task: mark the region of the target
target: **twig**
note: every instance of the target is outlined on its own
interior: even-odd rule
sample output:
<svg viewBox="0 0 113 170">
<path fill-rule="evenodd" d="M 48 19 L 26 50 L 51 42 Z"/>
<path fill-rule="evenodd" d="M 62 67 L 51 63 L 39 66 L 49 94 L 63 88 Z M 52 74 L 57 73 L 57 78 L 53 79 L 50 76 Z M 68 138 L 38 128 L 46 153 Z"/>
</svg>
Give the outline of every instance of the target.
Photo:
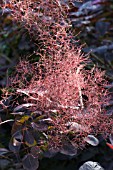
<svg viewBox="0 0 113 170">
<path fill-rule="evenodd" d="M 34 93 L 38 94 L 39 96 L 43 97 L 45 93 L 46 95 L 47 91 L 46 91 L 42 93 L 39 91 L 39 92 L 34 89 L 30 90 L 32 91 L 23 89 L 17 89 L 17 92 L 23 93 L 30 97 L 30 99 L 37 100 L 38 102 L 39 98 L 37 98 L 39 97 L 35 98 L 31 96 L 30 95 L 29 93 L 33 94 Z M 77 106 L 70 106 L 64 105 L 66 106 L 62 105 L 61 105 L 56 102 L 54 103 L 56 103 L 58 107 L 66 109 L 68 108 L 73 109 L 79 110 L 78 109 L 81 107 Z M 54 102 L 52 100 L 47 97 L 46 96 L 46 100 L 50 102 L 50 103 Z"/>
<path fill-rule="evenodd" d="M 79 75 L 78 77 L 78 81 L 77 81 L 79 93 L 80 103 L 82 110 L 84 107 L 82 95 L 82 91 L 79 83 Z M 80 74 L 79 73 L 81 69 L 81 67 L 78 67 L 77 70 L 76 74 Z M 82 65 L 82 67 L 83 67 L 83 66 Z"/>
</svg>

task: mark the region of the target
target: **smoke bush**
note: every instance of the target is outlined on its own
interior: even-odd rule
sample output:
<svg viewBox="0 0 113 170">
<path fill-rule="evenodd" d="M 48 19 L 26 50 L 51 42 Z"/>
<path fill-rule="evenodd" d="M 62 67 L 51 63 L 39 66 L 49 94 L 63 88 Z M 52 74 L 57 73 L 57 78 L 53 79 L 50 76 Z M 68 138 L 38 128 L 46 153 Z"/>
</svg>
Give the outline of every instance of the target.
<svg viewBox="0 0 113 170">
<path fill-rule="evenodd" d="M 42 115 L 46 115 L 46 119 L 52 122 L 53 126 L 44 133 L 49 136 L 47 140 L 50 147 L 62 145 L 62 143 L 65 139 L 72 142 L 75 146 L 79 147 L 83 147 L 85 143 L 84 138 L 89 134 L 97 135 L 98 134 L 102 134 L 107 137 L 111 132 L 113 120 L 110 116 L 106 115 L 104 108 L 102 107 L 107 101 L 107 92 L 104 87 L 107 82 L 104 79 L 104 73 L 99 70 L 100 69 L 94 68 L 88 71 L 85 67 L 89 59 L 84 56 L 81 51 L 81 47 L 75 46 L 73 35 L 71 32 L 70 24 L 67 18 L 69 6 L 70 5 L 58 0 L 48 0 L 32 1 L 28 0 L 20 1 L 12 1 L 11 2 L 13 6 L 13 17 L 20 22 L 23 23 L 30 33 L 30 35 L 34 37 L 34 39 L 38 41 L 37 46 L 37 55 L 40 55 L 40 59 L 39 62 L 31 63 L 28 61 L 20 61 L 20 62 L 16 69 L 17 71 L 15 78 L 13 77 L 11 81 L 13 86 L 15 86 L 18 94 L 25 94 L 26 96 L 24 100 L 29 103 L 35 104 L 36 105 L 30 109 L 34 112 L 38 110 L 42 111 Z M 30 124 L 33 126 L 33 123 Z"/>
</svg>

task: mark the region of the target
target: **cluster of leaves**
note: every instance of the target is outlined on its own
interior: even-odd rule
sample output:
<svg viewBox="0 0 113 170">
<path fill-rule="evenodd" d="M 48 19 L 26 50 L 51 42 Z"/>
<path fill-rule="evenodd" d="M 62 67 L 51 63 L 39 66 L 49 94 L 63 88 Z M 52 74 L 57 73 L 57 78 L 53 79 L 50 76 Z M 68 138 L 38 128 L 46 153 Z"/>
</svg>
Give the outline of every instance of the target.
<svg viewBox="0 0 113 170">
<path fill-rule="evenodd" d="M 86 147 L 84 151 L 78 151 L 78 147 L 74 145 L 71 139 L 68 139 L 78 130 L 79 132 L 80 125 L 74 122 L 69 128 L 70 134 L 62 134 L 63 138 L 61 146 L 57 147 L 53 146 L 52 147 L 48 145 L 49 138 L 52 142 L 58 142 L 57 140 L 61 140 L 61 137 L 58 139 L 59 136 L 56 135 L 58 128 L 55 129 L 56 123 L 56 118 L 59 117 L 59 113 L 55 113 L 51 111 L 51 118 L 48 118 L 48 114 L 47 111 L 44 115 L 44 112 L 37 110 L 33 112 L 30 103 L 27 103 L 16 106 L 17 104 L 13 103 L 17 100 L 17 96 L 11 95 L 7 96 L 7 100 L 5 100 L 6 97 L 4 96 L 4 100 L 2 100 L 1 111 L 2 115 L 1 130 L 2 133 L 4 130 L 4 134 L 1 134 L 1 139 L 3 139 L 1 143 L 0 153 L 1 161 L 5 160 L 8 169 L 12 168 L 20 170 L 22 167 L 27 170 L 31 169 L 36 170 L 39 165 L 40 160 L 40 169 L 48 169 L 46 168 L 52 169 L 56 166 L 56 170 L 60 169 L 78 169 L 85 162 L 89 160 L 96 161 L 100 163 L 104 168 L 112 170 L 113 165 L 112 164 L 113 157 L 112 150 L 107 146 L 105 141 L 101 136 L 95 137 L 92 135 L 88 135 L 84 140 L 94 147 Z M 9 129 L 9 138 L 5 139 L 5 129 L 7 128 Z M 23 103 L 22 98 L 23 100 L 24 96 L 18 97 L 18 103 Z M 113 144 L 113 135 L 110 135 L 109 141 Z M 59 159 L 62 162 L 59 166 Z M 54 167 L 51 163 L 51 161 L 54 162 Z M 54 130 L 54 134 L 50 133 Z M 65 160 L 69 160 L 73 160 L 70 162 Z M 2 162 L 1 163 L 1 167 L 3 167 Z M 55 140 L 54 136 L 56 136 L 56 141 Z M 5 109 L 2 109 L 4 105 Z M 10 122 L 14 120 L 14 123 Z M 47 159 L 41 159 L 45 157 Z M 5 114 L 7 110 L 7 115 Z M 7 149 L 7 145 L 9 146 Z M 11 139 L 10 137 L 11 132 Z M 13 163 L 13 168 L 12 166 Z"/>
<path fill-rule="evenodd" d="M 94 0 L 92 1 L 88 1 L 84 3 L 82 3 L 74 1 L 72 4 L 69 16 L 71 20 L 73 27 L 74 31 L 75 29 L 75 34 L 79 33 L 79 36 L 78 36 L 81 41 L 81 42 L 86 44 L 84 48 L 83 47 L 83 51 L 87 53 L 90 52 L 92 61 L 96 64 L 98 63 L 98 67 L 103 69 L 106 70 L 107 70 L 107 75 L 110 80 L 113 80 L 113 57 L 112 59 L 113 53 L 113 22 L 112 18 L 113 12 L 113 1 L 111 0 Z"/>
<path fill-rule="evenodd" d="M 15 1 L 11 0 L 13 13 L 11 14 L 16 20 L 21 21 L 35 39 L 38 40 L 37 51 L 37 55 L 41 57 L 40 61 L 32 63 L 22 59 L 16 68 L 16 72 L 11 80 L 11 91 L 4 91 L 2 98 L 0 107 L 1 121 L 0 125 L 9 124 L 11 132 L 11 138 L 9 144 L 9 149 L 3 148 L 5 142 L 2 142 L 2 147 L 0 151 L 1 157 L 7 154 L 10 159 L 11 157 L 11 152 L 14 153 L 17 160 L 22 162 L 23 168 L 27 170 L 36 170 L 39 165 L 39 159 L 46 157 L 50 158 L 58 154 L 62 155 L 69 159 L 74 157 L 79 153 L 77 149 L 85 147 L 87 143 L 95 147 L 101 144 L 97 134 L 102 134 L 104 138 L 110 136 L 109 140 L 113 145 L 112 128 L 113 121 L 112 114 L 107 115 L 103 107 L 107 102 L 106 90 L 104 88 L 106 82 L 103 78 L 103 73 L 99 70 L 94 68 L 91 70 L 86 70 L 84 67 L 88 61 L 83 55 L 80 47 L 75 47 L 75 42 L 70 28 L 70 24 L 67 18 L 67 14 L 69 7 L 65 2 L 56 0 L 54 1 L 50 0 L 44 1 L 45 0 L 35 1 Z M 83 164 L 85 158 L 80 158 Z M 88 159 L 94 157 L 91 155 Z M 108 144 L 111 148 L 112 145 Z"/>
</svg>

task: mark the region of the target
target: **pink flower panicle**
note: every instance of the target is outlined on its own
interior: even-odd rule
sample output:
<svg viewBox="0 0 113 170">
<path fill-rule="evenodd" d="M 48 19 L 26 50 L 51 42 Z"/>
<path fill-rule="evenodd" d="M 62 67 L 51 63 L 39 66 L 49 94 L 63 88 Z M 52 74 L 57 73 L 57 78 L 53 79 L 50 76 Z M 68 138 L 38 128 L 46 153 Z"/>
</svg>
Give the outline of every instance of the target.
<svg viewBox="0 0 113 170">
<path fill-rule="evenodd" d="M 50 146 L 54 146 L 61 145 L 63 140 L 69 138 L 69 134 L 72 130 L 72 134 L 71 141 L 78 147 L 83 147 L 85 143 L 84 139 L 88 134 L 92 134 L 96 135 L 101 133 L 107 136 L 111 132 L 113 121 L 110 116 L 106 115 L 104 108 L 101 107 L 103 103 L 107 102 L 106 95 L 107 97 L 107 92 L 104 87 L 106 83 L 104 79 L 104 73 L 96 68 L 89 70 L 86 69 L 85 66 L 89 60 L 85 58 L 81 51 L 81 47 L 74 46 L 73 34 L 71 32 L 70 24 L 67 18 L 69 6 L 65 4 L 62 4 L 62 1 L 56 0 L 41 0 L 37 2 L 28 0 L 29 1 L 15 1 L 11 1 L 14 6 L 14 11 L 13 16 L 18 20 L 25 24 L 25 26 L 33 37 L 40 42 L 37 45 L 37 55 L 40 55 L 42 57 L 38 63 L 31 63 L 27 61 L 20 61 L 20 63 L 17 67 L 17 72 L 16 76 L 12 80 L 12 85 L 17 87 L 17 93 L 22 93 L 26 95 L 25 102 L 35 103 L 35 107 L 31 107 L 32 111 L 42 110 L 45 116 L 51 119 L 54 125 L 55 126 L 46 133 L 51 136 L 52 136 L 53 140 L 49 139 L 48 140 Z M 30 81 L 25 77 L 30 76 Z"/>
</svg>

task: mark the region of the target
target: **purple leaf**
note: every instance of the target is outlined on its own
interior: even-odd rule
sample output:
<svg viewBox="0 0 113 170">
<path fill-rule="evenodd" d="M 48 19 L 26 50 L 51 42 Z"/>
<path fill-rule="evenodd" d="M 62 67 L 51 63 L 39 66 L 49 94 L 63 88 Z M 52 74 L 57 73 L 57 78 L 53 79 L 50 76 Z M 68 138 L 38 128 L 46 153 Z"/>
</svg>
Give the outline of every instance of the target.
<svg viewBox="0 0 113 170">
<path fill-rule="evenodd" d="M 0 148 L 0 156 L 5 154 L 9 152 L 10 151 L 5 148 Z"/>
<path fill-rule="evenodd" d="M 24 169 L 27 170 L 37 170 L 37 169 L 39 166 L 39 162 L 36 156 L 35 158 L 32 154 L 29 154 L 25 155 L 25 156 L 22 161 Z"/>
<path fill-rule="evenodd" d="M 48 129 L 48 125 L 44 124 L 46 123 L 41 123 L 37 124 L 33 122 L 31 124 L 33 128 L 34 129 L 38 131 L 47 131 Z"/>
<path fill-rule="evenodd" d="M 89 144 L 93 146 L 97 146 L 99 144 L 99 140 L 95 137 L 92 135 L 88 135 L 87 138 L 86 136 L 84 140 Z"/>
<path fill-rule="evenodd" d="M 15 152 L 19 152 L 20 148 L 22 143 L 23 137 L 22 133 L 19 131 L 14 134 L 13 135 L 9 143 L 9 148 L 11 151 L 17 153 Z"/>
<path fill-rule="evenodd" d="M 51 149 L 47 149 L 49 150 L 45 152 L 44 155 L 45 157 L 50 158 L 55 156 L 59 151 L 59 149 L 57 148 L 49 148 Z"/>
<path fill-rule="evenodd" d="M 25 130 L 24 135 L 25 144 L 28 146 L 35 146 L 36 144 L 36 142 L 31 132 L 27 130 Z"/>
<path fill-rule="evenodd" d="M 65 154 L 63 155 L 74 156 L 77 154 L 77 148 L 70 143 L 65 143 L 62 147 L 60 151 L 60 153 Z"/>
</svg>

